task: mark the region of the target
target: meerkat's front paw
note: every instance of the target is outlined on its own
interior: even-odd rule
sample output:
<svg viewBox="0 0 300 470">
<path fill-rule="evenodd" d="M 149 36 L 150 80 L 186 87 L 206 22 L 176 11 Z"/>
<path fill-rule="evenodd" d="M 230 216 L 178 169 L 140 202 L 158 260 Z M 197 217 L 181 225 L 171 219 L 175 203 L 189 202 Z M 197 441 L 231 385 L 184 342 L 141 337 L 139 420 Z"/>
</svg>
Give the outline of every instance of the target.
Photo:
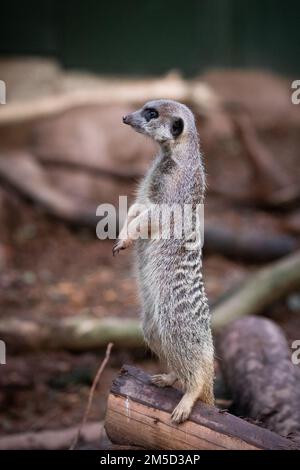
<svg viewBox="0 0 300 470">
<path fill-rule="evenodd" d="M 153 375 L 151 378 L 151 382 L 157 386 L 159 387 L 163 387 L 172 386 L 176 380 L 176 377 L 173 376 L 173 374 L 156 374 L 158 375 Z"/>
<path fill-rule="evenodd" d="M 125 250 L 127 248 L 132 244 L 132 240 L 128 239 L 119 239 L 115 244 L 112 251 L 113 255 L 114 256 L 120 252 L 121 250 Z"/>
<path fill-rule="evenodd" d="M 186 402 L 179 402 L 179 403 L 172 412 L 171 419 L 173 422 L 178 424 L 183 422 L 187 420 L 190 414 L 192 409 L 192 405 Z"/>
</svg>

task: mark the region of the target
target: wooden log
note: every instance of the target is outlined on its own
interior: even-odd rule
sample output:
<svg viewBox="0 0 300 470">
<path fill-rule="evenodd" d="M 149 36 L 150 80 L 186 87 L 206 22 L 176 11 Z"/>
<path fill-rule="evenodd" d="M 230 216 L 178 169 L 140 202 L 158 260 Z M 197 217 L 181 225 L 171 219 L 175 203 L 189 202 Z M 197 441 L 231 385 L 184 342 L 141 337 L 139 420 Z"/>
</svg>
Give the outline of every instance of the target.
<svg viewBox="0 0 300 470">
<path fill-rule="evenodd" d="M 228 386 L 232 393 L 235 413 L 260 421 L 269 429 L 284 436 L 295 435 L 300 436 L 300 385 L 297 368 L 291 361 L 291 350 L 280 327 L 270 320 L 265 318 L 249 316 L 235 321 L 224 329 L 217 339 L 217 351 L 221 367 Z"/>
<path fill-rule="evenodd" d="M 135 445 L 150 449 L 179 450 L 234 450 L 283 449 L 297 448 L 295 444 L 290 440 L 213 407 L 197 402 L 188 421 L 179 425 L 172 423 L 170 419 L 171 412 L 178 402 L 182 394 L 174 388 L 159 388 L 151 384 L 149 376 L 136 368 L 128 366 L 123 366 L 122 370 L 113 383 L 109 397 L 105 425 L 106 432 L 112 442 L 123 445 Z"/>
</svg>

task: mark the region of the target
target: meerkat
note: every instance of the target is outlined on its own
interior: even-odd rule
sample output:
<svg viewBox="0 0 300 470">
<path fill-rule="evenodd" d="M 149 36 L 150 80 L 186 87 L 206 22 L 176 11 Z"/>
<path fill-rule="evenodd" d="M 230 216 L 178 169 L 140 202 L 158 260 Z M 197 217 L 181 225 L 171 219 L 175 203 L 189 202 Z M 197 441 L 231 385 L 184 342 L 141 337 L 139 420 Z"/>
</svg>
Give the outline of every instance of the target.
<svg viewBox="0 0 300 470">
<path fill-rule="evenodd" d="M 158 143 L 159 151 L 150 169 L 139 186 L 136 201 L 129 209 L 125 223 L 113 248 L 114 255 L 127 248 L 134 242 L 135 248 L 138 281 L 142 307 L 142 327 L 146 343 L 167 367 L 168 372 L 152 376 L 152 382 L 160 387 L 171 386 L 178 380 L 184 389 L 184 394 L 172 413 L 171 418 L 174 423 L 184 422 L 189 416 L 193 406 L 198 398 L 209 405 L 213 405 L 214 353 L 212 337 L 210 312 L 203 282 L 202 271 L 201 243 L 195 236 L 195 227 L 192 223 L 188 238 L 175 238 L 163 239 L 156 236 L 142 238 L 137 235 L 144 228 L 149 232 L 149 216 L 153 208 L 163 204 L 184 206 L 189 203 L 193 207 L 203 203 L 205 188 L 205 175 L 194 116 L 190 109 L 183 104 L 169 100 L 155 100 L 147 103 L 139 110 L 123 117 L 123 122 L 138 132 L 150 137 Z M 160 230 L 157 226 L 150 225 L 154 233 Z M 187 242 L 193 243 L 193 249 L 188 249 Z"/>
</svg>

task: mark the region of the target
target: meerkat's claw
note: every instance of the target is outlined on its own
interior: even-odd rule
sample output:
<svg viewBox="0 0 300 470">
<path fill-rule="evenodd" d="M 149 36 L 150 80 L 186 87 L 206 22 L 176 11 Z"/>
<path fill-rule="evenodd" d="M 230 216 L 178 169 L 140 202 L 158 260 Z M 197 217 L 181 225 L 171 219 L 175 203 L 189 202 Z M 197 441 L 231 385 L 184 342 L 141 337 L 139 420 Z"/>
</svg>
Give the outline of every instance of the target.
<svg viewBox="0 0 300 470">
<path fill-rule="evenodd" d="M 120 252 L 122 250 L 124 250 L 130 246 L 132 242 L 130 241 L 132 240 L 122 239 L 120 240 L 118 240 L 113 247 L 112 251 L 113 255 L 114 256 Z"/>
<path fill-rule="evenodd" d="M 151 378 L 151 382 L 156 385 L 156 386 L 161 387 L 171 386 L 172 384 L 168 379 L 168 375 L 166 374 L 156 374 L 158 375 L 153 375 Z"/>
<path fill-rule="evenodd" d="M 156 374 L 158 375 L 153 375 L 151 378 L 151 382 L 155 385 L 159 387 L 165 387 L 169 385 L 165 379 L 164 374 Z"/>
<path fill-rule="evenodd" d="M 120 250 L 124 249 L 126 248 L 122 248 L 118 247 L 118 241 L 113 247 L 112 252 L 113 256 L 114 256 L 120 252 Z"/>
<path fill-rule="evenodd" d="M 171 418 L 172 422 L 179 424 L 187 420 L 191 412 L 192 406 L 189 404 L 180 402 L 175 408 L 171 414 Z"/>
<path fill-rule="evenodd" d="M 171 386 L 175 383 L 177 379 L 176 375 L 172 372 L 168 374 L 161 374 L 153 375 L 151 378 L 151 382 L 157 386 L 160 387 L 166 387 Z"/>
</svg>

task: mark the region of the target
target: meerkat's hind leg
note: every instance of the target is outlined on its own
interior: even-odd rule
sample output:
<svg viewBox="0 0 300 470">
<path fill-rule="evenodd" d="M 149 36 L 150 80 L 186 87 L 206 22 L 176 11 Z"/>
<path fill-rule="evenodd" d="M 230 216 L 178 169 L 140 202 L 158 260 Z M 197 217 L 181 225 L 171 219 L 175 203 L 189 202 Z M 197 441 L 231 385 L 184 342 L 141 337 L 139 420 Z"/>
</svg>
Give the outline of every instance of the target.
<svg viewBox="0 0 300 470">
<path fill-rule="evenodd" d="M 176 423 L 181 423 L 188 419 L 192 410 L 193 406 L 199 397 L 202 396 L 204 387 L 205 380 L 204 379 L 204 375 L 201 375 L 194 379 L 192 383 L 188 382 L 185 383 L 185 393 L 178 404 L 173 411 L 171 416 L 171 420 Z"/>
<path fill-rule="evenodd" d="M 151 382 L 157 386 L 160 387 L 164 387 L 171 386 L 176 382 L 177 378 L 176 374 L 173 371 L 167 374 L 157 374 L 152 376 L 151 378 Z"/>
<path fill-rule="evenodd" d="M 213 361 L 207 361 L 204 370 L 199 370 L 196 376 L 194 374 L 192 381 L 184 381 L 185 389 L 185 393 L 180 401 L 173 411 L 171 416 L 172 422 L 180 423 L 184 421 L 188 418 L 197 399 L 208 405 L 214 405 L 213 380 L 214 375 L 213 365 Z"/>
<path fill-rule="evenodd" d="M 171 416 L 171 420 L 176 423 L 178 424 L 183 422 L 188 419 L 192 410 L 194 404 L 198 397 L 198 395 L 199 391 L 193 390 L 195 391 L 191 390 L 186 392 L 178 404 L 174 409 Z"/>
</svg>

